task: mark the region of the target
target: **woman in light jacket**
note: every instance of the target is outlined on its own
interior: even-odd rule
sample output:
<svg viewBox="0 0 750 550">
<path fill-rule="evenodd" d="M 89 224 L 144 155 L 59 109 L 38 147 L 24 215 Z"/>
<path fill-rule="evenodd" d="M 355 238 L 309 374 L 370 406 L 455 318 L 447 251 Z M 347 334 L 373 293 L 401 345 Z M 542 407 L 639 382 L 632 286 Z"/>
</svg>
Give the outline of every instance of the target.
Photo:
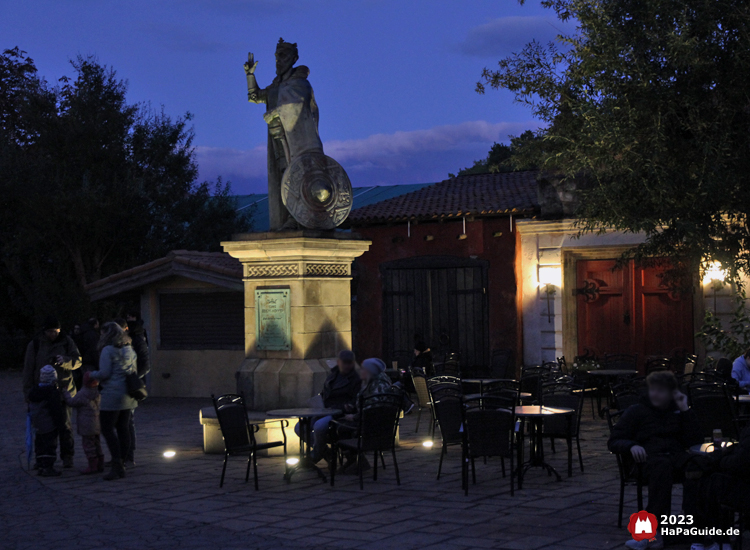
<svg viewBox="0 0 750 550">
<path fill-rule="evenodd" d="M 111 455 L 111 470 L 103 479 L 112 480 L 125 477 L 123 461 L 128 454 L 131 442 L 129 428 L 131 413 L 137 406 L 137 401 L 128 395 L 126 378 L 128 374 L 137 371 L 136 354 L 132 347 L 130 338 L 117 323 L 111 322 L 104 325 L 98 347 L 100 353 L 99 370 L 90 373 L 90 377 L 100 381 L 101 389 L 100 419 L 101 431 Z"/>
</svg>

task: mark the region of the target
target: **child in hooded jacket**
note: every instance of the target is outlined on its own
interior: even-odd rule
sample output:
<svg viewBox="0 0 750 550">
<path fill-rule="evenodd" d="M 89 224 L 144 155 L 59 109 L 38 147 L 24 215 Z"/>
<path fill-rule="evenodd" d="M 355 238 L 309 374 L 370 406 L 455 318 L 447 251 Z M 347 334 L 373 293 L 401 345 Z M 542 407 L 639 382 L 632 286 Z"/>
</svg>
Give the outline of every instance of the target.
<svg viewBox="0 0 750 550">
<path fill-rule="evenodd" d="M 65 417 L 62 402 L 62 395 L 58 387 L 57 373 L 54 367 L 46 364 L 40 371 L 38 385 L 32 388 L 28 394 L 29 410 L 36 433 L 34 446 L 38 475 L 46 477 L 58 476 L 62 473 L 54 468 L 59 434 L 65 425 Z"/>
<path fill-rule="evenodd" d="M 97 379 L 91 377 L 89 372 L 85 372 L 83 378 L 83 385 L 73 398 L 67 390 L 63 395 L 68 406 L 77 409 L 77 432 L 82 438 L 82 445 L 89 464 L 81 473 L 86 475 L 104 471 L 104 458 L 100 438 L 100 423 L 99 414 L 101 397 L 98 387 L 99 383 Z"/>
</svg>

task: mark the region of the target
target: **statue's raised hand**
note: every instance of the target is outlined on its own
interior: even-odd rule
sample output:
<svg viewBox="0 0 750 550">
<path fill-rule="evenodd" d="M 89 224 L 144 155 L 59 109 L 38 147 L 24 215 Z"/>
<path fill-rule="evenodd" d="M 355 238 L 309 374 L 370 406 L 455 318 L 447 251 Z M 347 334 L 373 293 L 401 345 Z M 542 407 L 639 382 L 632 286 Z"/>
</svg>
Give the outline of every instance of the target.
<svg viewBox="0 0 750 550">
<path fill-rule="evenodd" d="M 248 53 L 248 61 L 244 63 L 244 68 L 247 76 L 248 75 L 254 74 L 255 70 L 257 66 L 258 62 L 254 60 L 254 56 L 252 53 Z"/>
</svg>

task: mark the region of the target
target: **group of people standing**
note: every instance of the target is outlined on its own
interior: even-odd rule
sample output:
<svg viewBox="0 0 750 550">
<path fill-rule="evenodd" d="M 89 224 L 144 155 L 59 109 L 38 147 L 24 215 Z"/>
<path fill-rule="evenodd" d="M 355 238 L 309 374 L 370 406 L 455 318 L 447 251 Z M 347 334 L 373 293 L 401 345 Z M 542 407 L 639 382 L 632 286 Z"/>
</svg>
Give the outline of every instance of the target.
<svg viewBox="0 0 750 550">
<path fill-rule="evenodd" d="M 63 468 L 73 468 L 75 447 L 72 429 L 72 408 L 77 410 L 77 429 L 88 464 L 80 473 L 87 474 L 103 472 L 106 466 L 100 440 L 103 435 L 111 457 L 110 470 L 104 477 L 107 481 L 125 477 L 125 468 L 135 466 L 134 454 L 136 445 L 134 415 L 138 402 L 129 393 L 127 380 L 129 375 L 135 374 L 142 379 L 150 372 L 147 334 L 137 313 L 130 313 L 125 317 L 100 325 L 96 319 L 91 319 L 71 336 L 64 333 L 58 319 L 51 316 L 45 319 L 42 329 L 27 346 L 23 371 L 23 390 L 35 430 L 35 466 L 40 476 L 56 476 L 62 473 L 55 468 L 58 443 Z"/>
</svg>

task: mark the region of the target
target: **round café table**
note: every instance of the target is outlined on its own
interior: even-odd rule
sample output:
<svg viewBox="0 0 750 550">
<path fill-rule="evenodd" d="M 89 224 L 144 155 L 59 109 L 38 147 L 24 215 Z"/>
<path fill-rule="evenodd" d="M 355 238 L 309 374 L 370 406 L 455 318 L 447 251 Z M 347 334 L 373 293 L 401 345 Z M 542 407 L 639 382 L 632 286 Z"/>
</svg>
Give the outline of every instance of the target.
<svg viewBox="0 0 750 550">
<path fill-rule="evenodd" d="M 316 471 L 319 477 L 326 481 L 326 476 L 321 469 L 317 467 L 311 457 L 312 445 L 312 427 L 314 419 L 329 416 L 336 416 L 342 414 L 342 411 L 338 409 L 320 408 L 295 408 L 291 409 L 283 409 L 271 410 L 266 412 L 267 416 L 271 417 L 288 418 L 297 418 L 299 422 L 300 442 L 299 462 L 291 468 L 288 468 L 284 476 L 285 480 L 290 481 L 294 473 L 302 469 Z"/>
<path fill-rule="evenodd" d="M 515 414 L 519 419 L 528 420 L 530 426 L 529 443 L 530 456 L 528 461 L 522 462 L 523 457 L 519 456 L 518 478 L 518 489 L 522 489 L 523 479 L 526 472 L 533 467 L 539 467 L 545 469 L 549 475 L 554 474 L 559 482 L 562 478 L 553 467 L 544 461 L 543 450 L 543 420 L 552 416 L 563 416 L 567 417 L 569 424 L 573 419 L 576 410 L 568 408 L 557 408 L 535 405 L 524 405 L 515 407 Z M 523 422 L 521 422 L 520 447 L 523 447 Z M 523 450 L 519 449 L 519 455 Z"/>
</svg>

